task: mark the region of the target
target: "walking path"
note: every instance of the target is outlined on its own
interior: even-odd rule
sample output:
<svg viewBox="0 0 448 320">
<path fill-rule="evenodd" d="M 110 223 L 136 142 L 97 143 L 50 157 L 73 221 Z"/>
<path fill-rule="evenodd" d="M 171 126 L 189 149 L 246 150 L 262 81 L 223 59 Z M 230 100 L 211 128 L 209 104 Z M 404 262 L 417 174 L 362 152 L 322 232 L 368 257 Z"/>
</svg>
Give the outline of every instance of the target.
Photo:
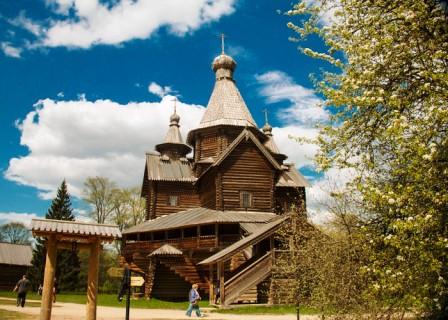
<svg viewBox="0 0 448 320">
<path fill-rule="evenodd" d="M 155 309 L 130 309 L 130 320 L 168 320 L 191 319 L 185 315 L 185 311 L 179 310 Z M 62 303 L 58 302 L 53 305 L 52 312 L 52 320 L 80 320 L 85 319 L 85 305 L 70 303 Z M 295 320 L 297 316 L 292 314 L 284 315 L 247 315 L 225 314 L 214 313 L 204 310 L 205 318 L 217 320 Z M 97 306 L 97 320 L 123 320 L 125 317 L 125 308 Z M 40 307 L 36 307 L 26 306 L 23 308 L 12 305 L 2 305 L 0 299 L 0 309 L 19 312 L 38 316 L 40 312 Z M 300 315 L 300 320 L 317 320 L 318 316 L 304 316 Z M 32 302 L 38 300 L 26 300 Z M 194 314 L 191 318 L 197 318 Z"/>
</svg>

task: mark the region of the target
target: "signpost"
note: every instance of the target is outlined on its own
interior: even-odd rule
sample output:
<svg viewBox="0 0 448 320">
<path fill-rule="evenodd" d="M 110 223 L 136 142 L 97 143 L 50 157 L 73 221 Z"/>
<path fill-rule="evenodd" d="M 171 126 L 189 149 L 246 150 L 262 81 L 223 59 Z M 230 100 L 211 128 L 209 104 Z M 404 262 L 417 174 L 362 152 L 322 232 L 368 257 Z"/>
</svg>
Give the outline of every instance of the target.
<svg viewBox="0 0 448 320">
<path fill-rule="evenodd" d="M 131 287 L 139 287 L 143 285 L 144 283 L 145 282 L 143 277 L 139 276 L 132 276 L 131 279 Z"/>
<path fill-rule="evenodd" d="M 108 275 L 112 277 L 118 277 L 122 276 L 122 282 L 120 292 L 118 296 L 118 300 L 121 301 L 122 297 L 126 294 L 127 295 L 126 300 L 126 315 L 125 320 L 129 320 L 130 306 L 131 287 L 138 287 L 143 285 L 145 281 L 143 277 L 139 276 L 132 276 L 131 271 L 127 265 L 125 268 L 109 268 L 107 271 Z"/>
</svg>

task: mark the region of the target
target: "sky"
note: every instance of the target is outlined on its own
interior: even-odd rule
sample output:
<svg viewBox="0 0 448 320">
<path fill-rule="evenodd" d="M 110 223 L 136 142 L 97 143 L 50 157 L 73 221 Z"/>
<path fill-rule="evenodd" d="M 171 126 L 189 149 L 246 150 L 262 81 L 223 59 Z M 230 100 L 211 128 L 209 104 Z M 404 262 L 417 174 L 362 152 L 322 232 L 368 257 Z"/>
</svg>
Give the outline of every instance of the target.
<svg viewBox="0 0 448 320">
<path fill-rule="evenodd" d="M 312 159 L 317 147 L 311 145 L 300 145 L 289 136 L 316 137 L 315 123 L 328 121 L 329 112 L 319 107 L 323 100 L 314 90 L 309 75 L 329 66 L 301 54 L 297 43 L 287 40 L 295 34 L 285 25 L 290 21 L 299 21 L 284 14 L 292 5 L 292 1 L 204 0 L 166 0 L 162 1 L 128 0 L 0 0 L 0 140 L 2 144 L 0 155 L 0 222 L 21 221 L 28 225 L 31 218 L 44 216 L 62 180 L 66 179 L 77 219 L 82 220 L 89 209 L 82 200 L 83 183 L 88 176 L 105 176 L 123 187 L 140 186 L 144 170 L 145 152 L 154 150 L 154 145 L 162 141 L 166 132 L 175 97 L 183 136 L 198 125 L 209 99 L 214 83 L 211 61 L 221 52 L 221 33 L 225 33 L 225 51 L 237 61 L 234 79 L 259 128 L 265 124 L 263 110 L 267 109 L 275 140 L 280 149 L 314 185 L 307 191 L 311 210 L 322 195 L 318 191 L 326 176 L 315 172 Z M 300 45 L 319 50 L 325 49 L 320 39 L 313 38 Z"/>
</svg>

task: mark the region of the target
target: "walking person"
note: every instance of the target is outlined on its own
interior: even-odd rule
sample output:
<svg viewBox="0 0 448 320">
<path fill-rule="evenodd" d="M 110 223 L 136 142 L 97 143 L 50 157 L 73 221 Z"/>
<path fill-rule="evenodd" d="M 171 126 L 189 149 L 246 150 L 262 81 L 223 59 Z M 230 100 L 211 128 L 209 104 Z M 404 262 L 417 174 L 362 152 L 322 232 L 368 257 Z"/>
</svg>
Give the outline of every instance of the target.
<svg viewBox="0 0 448 320">
<path fill-rule="evenodd" d="M 26 275 L 23 275 L 22 279 L 19 280 L 13 290 L 15 292 L 16 290 L 18 294 L 17 297 L 17 306 L 18 308 L 20 304 L 22 308 L 23 307 L 24 307 L 26 299 L 26 295 L 30 284 L 30 282 L 26 277 Z"/>
<path fill-rule="evenodd" d="M 197 290 L 198 290 L 198 286 L 197 284 L 193 284 L 191 289 L 189 293 L 189 306 L 186 312 L 187 316 L 191 317 L 192 312 L 194 309 L 197 316 L 198 317 L 204 317 L 201 314 L 199 306 L 199 300 L 201 300 L 201 298 Z"/>
</svg>

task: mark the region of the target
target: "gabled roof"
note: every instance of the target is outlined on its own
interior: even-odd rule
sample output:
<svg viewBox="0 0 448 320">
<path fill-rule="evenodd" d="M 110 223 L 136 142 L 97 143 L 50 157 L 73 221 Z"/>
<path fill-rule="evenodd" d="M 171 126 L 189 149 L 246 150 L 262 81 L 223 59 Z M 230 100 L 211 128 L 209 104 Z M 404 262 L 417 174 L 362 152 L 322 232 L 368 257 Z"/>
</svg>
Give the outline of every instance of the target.
<svg viewBox="0 0 448 320">
<path fill-rule="evenodd" d="M 173 159 L 167 158 L 154 153 L 146 153 L 146 167 L 147 179 L 153 181 L 176 181 L 193 182 L 197 180 L 193 173 L 190 162 L 187 158 Z"/>
<path fill-rule="evenodd" d="M 240 222 L 264 223 L 276 217 L 275 213 L 267 212 L 243 211 L 221 211 L 200 207 L 174 213 L 151 220 L 146 221 L 136 226 L 134 226 L 124 231 L 123 234 L 127 234 L 158 231 L 186 227 L 216 223 L 242 223 Z"/>
<path fill-rule="evenodd" d="M 263 145 L 253 133 L 249 130 L 246 127 L 235 140 L 216 158 L 215 162 L 202 173 L 198 180 L 206 174 L 212 168 L 220 165 L 232 152 L 239 144 L 243 141 L 251 140 L 260 151 L 274 168 L 278 170 L 282 170 L 282 168 L 267 149 Z"/>
<path fill-rule="evenodd" d="M 155 250 L 150 254 L 147 256 L 165 255 L 165 256 L 182 255 L 183 253 L 182 251 L 168 244 L 165 244 L 159 248 Z"/>
<path fill-rule="evenodd" d="M 32 249 L 31 245 L 23 245 L 7 243 L 0 243 L 0 264 L 4 264 L 22 266 L 31 266 L 32 254 Z"/>
<path fill-rule="evenodd" d="M 111 240 L 121 238 L 121 233 L 117 225 L 112 225 L 92 223 L 87 223 L 75 221 L 44 219 L 32 219 L 31 228 L 34 236 L 47 236 L 50 234 L 58 233 L 58 235 L 68 236 L 72 237 L 79 236 L 83 237 L 86 236 L 95 236 L 103 240 Z"/>
<path fill-rule="evenodd" d="M 276 187 L 310 187 L 311 185 L 295 167 L 294 164 L 284 164 L 287 168 L 288 169 L 284 170 L 279 179 L 276 185 Z"/>
<path fill-rule="evenodd" d="M 234 243 L 228 247 L 224 249 L 202 261 L 198 264 L 210 264 L 215 263 L 221 261 L 225 261 L 229 259 L 238 252 L 243 250 L 249 246 L 259 242 L 264 239 L 265 239 L 271 235 L 281 227 L 284 221 L 286 221 L 289 217 L 288 215 L 280 216 L 266 224 L 257 231 L 246 237 Z"/>
</svg>

